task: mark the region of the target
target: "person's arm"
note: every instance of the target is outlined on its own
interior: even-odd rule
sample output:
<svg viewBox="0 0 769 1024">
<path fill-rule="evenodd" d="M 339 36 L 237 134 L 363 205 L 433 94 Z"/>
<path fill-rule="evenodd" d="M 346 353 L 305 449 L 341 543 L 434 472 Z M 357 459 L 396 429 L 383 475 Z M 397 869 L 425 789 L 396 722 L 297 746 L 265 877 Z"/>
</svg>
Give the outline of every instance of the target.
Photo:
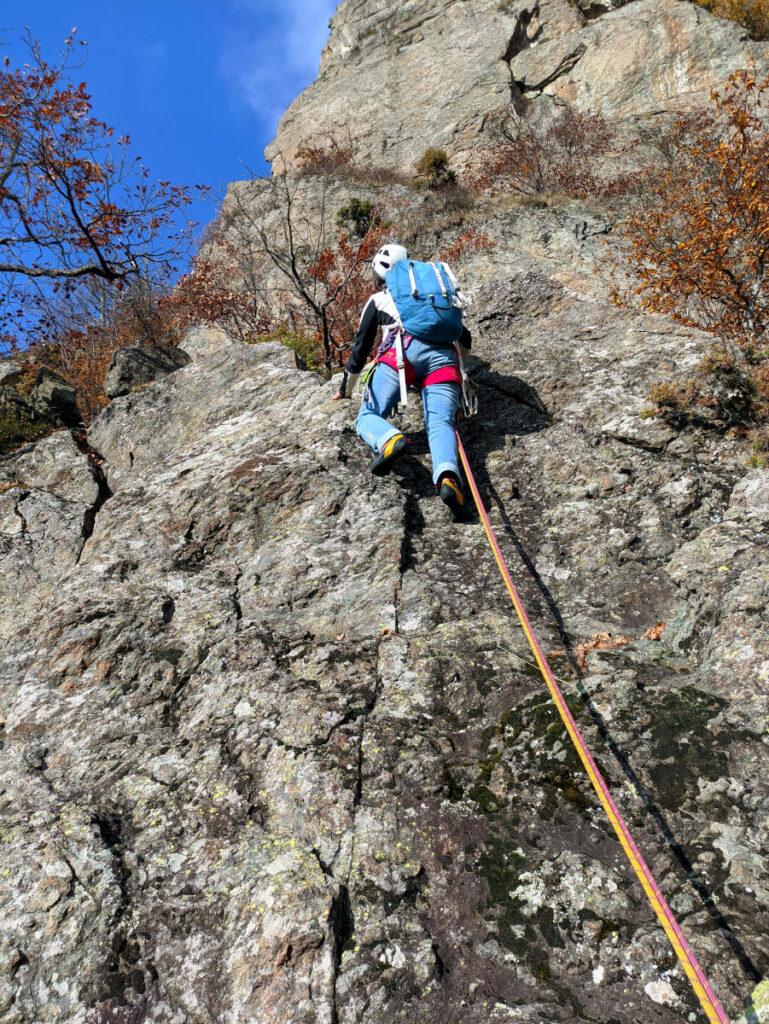
<svg viewBox="0 0 769 1024">
<path fill-rule="evenodd" d="M 342 381 L 335 399 L 348 398 L 352 397 L 355 384 L 360 373 L 367 361 L 377 336 L 378 322 L 378 308 L 373 295 L 363 309 L 358 330 L 342 377 Z"/>
</svg>

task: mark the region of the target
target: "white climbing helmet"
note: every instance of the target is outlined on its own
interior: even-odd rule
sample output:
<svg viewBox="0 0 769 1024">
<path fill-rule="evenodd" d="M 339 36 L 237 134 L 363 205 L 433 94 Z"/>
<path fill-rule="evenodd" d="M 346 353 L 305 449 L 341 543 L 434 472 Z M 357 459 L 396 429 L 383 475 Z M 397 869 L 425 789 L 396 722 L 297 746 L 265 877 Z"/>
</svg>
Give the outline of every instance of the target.
<svg viewBox="0 0 769 1024">
<path fill-rule="evenodd" d="M 395 243 L 391 243 L 381 248 L 376 254 L 372 262 L 372 269 L 376 276 L 382 280 L 384 280 L 387 274 L 397 262 L 408 259 L 408 254 L 406 248 L 399 244 Z"/>
</svg>

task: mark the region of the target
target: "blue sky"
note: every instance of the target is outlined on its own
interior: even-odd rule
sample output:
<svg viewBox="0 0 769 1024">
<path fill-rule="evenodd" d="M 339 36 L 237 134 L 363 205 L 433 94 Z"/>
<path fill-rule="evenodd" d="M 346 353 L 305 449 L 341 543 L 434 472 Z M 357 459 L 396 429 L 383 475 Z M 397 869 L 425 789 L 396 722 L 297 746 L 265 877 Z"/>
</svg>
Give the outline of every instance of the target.
<svg viewBox="0 0 769 1024">
<path fill-rule="evenodd" d="M 263 149 L 273 136 L 279 116 L 295 96 L 315 78 L 336 0 L 69 0 L 0 0 L 0 55 L 9 55 L 14 65 L 25 59 L 21 37 L 26 26 L 42 43 L 46 56 L 54 58 L 71 27 L 77 27 L 77 38 L 87 41 L 85 64 L 77 75 L 88 83 L 97 116 L 132 137 L 135 152 L 141 155 L 154 176 L 188 184 L 209 184 L 218 198 L 227 182 L 248 176 L 247 168 L 264 173 Z M 211 218 L 211 204 L 197 206 L 192 215 L 202 222 Z"/>
</svg>

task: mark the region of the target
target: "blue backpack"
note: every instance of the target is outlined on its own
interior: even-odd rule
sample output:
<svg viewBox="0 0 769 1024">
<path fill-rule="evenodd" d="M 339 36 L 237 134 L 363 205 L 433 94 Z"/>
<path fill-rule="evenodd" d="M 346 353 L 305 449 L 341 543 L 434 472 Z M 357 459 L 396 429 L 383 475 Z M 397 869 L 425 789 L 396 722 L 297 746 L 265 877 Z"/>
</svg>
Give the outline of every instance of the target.
<svg viewBox="0 0 769 1024">
<path fill-rule="evenodd" d="M 437 345 L 449 345 L 458 340 L 462 332 L 463 321 L 461 288 L 449 267 L 444 263 L 401 260 L 386 275 L 386 286 L 395 303 L 404 332 L 422 341 Z"/>
</svg>

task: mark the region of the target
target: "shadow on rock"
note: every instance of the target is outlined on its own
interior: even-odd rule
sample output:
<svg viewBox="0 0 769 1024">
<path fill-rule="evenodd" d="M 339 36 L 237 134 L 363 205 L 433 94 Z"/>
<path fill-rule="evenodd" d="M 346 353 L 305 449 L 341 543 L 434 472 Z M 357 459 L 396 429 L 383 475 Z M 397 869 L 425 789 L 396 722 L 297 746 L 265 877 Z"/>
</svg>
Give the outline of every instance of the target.
<svg viewBox="0 0 769 1024">
<path fill-rule="evenodd" d="M 487 459 L 490 454 L 508 446 L 511 439 L 545 430 L 552 420 L 536 389 L 519 378 L 492 371 L 488 363 L 477 362 L 472 377 L 480 386 L 481 410 L 479 416 L 465 422 L 461 429 L 483 501 L 489 509 L 496 508 L 506 534 L 542 599 L 563 646 L 577 691 L 601 737 L 645 807 L 667 846 L 700 899 L 710 918 L 732 950 L 747 977 L 758 983 L 762 975 L 719 908 L 708 882 L 695 871 L 692 861 L 677 839 L 661 808 L 613 737 L 606 721 L 594 703 L 584 683 L 584 674 L 576 655 L 573 639 L 569 634 L 556 600 L 525 547 L 487 470 Z M 494 401 L 483 401 L 490 391 L 494 396 Z M 512 495 L 519 497 L 516 488 Z"/>
</svg>

